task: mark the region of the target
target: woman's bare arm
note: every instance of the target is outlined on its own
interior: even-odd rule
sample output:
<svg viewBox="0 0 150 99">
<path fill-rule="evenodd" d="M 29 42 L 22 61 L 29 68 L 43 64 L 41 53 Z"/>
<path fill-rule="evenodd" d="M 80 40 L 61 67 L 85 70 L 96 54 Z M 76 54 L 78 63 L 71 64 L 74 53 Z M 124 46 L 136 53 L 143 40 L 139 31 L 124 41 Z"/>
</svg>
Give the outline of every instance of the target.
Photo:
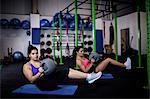
<svg viewBox="0 0 150 99">
<path fill-rule="evenodd" d="M 77 65 L 79 65 L 80 69 L 84 72 L 88 72 L 91 67 L 92 67 L 93 63 L 89 63 L 91 64 L 86 68 L 85 67 L 80 60 L 77 60 Z"/>
<path fill-rule="evenodd" d="M 37 74 L 33 76 L 33 74 L 30 66 L 26 64 L 23 66 L 23 72 L 26 78 L 32 83 L 41 77 L 43 74 L 42 72 L 38 72 Z"/>
</svg>

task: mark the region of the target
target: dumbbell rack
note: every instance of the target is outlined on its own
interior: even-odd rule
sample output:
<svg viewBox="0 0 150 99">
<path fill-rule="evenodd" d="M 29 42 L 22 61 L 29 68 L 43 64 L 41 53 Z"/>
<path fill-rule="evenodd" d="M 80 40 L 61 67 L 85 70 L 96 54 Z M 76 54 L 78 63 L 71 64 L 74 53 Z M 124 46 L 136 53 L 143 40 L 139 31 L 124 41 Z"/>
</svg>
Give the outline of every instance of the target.
<svg viewBox="0 0 150 99">
<path fill-rule="evenodd" d="M 41 37 L 40 41 L 43 42 L 41 41 L 45 42 L 45 44 L 40 46 L 41 49 L 45 49 L 45 53 L 43 54 L 44 53 L 40 54 L 45 56 L 44 57 L 48 55 L 47 51 L 46 53 L 46 49 L 48 48 L 52 49 L 52 52 L 50 53 L 49 54 L 51 55 L 53 55 L 53 51 L 54 47 L 55 47 L 56 51 L 55 49 L 56 55 L 56 57 L 59 57 L 60 53 L 58 52 L 61 51 L 56 49 L 57 47 L 57 37 L 58 35 L 59 40 L 60 39 L 60 35 L 59 34 L 57 35 L 56 34 L 55 32 L 54 34 L 52 29 L 41 29 L 41 35 L 44 35 L 44 37 Z M 70 50 L 71 50 L 71 55 L 72 53 L 72 52 L 75 47 L 75 35 L 74 31 L 69 30 L 68 36 L 69 42 L 68 42 Z M 62 35 L 62 44 L 63 56 L 67 56 L 65 54 L 65 50 L 67 43 L 67 35 L 65 30 L 61 31 L 63 32 Z M 85 33 L 86 37 L 85 36 L 84 41 L 89 42 L 87 41 L 92 41 L 92 35 L 91 33 L 87 33 L 86 35 Z M 82 35 L 80 32 L 78 35 L 79 39 L 78 40 L 78 46 L 81 46 L 82 44 Z M 90 45 L 86 44 L 85 47 L 87 50 L 90 46 L 92 49 L 92 45 Z M 51 41 L 51 45 L 49 46 L 46 45 L 47 40 L 48 41 Z M 50 35 L 50 37 L 47 37 L 47 35 Z M 84 51 L 87 53 L 88 53 L 88 51 Z M 54 42 L 54 38 L 55 36 L 55 40 Z M 55 42 L 55 46 L 54 45 Z M 91 37 L 88 37 L 89 36 Z"/>
</svg>

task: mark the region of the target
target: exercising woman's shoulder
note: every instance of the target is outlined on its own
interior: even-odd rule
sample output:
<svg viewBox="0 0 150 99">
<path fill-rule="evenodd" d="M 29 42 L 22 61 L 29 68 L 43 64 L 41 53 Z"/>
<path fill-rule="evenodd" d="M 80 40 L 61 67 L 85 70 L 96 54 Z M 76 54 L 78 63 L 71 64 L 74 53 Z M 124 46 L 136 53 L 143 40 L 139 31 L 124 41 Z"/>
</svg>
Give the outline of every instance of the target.
<svg viewBox="0 0 150 99">
<path fill-rule="evenodd" d="M 28 67 L 29 69 L 31 64 L 28 62 L 24 64 L 23 67 Z"/>
</svg>

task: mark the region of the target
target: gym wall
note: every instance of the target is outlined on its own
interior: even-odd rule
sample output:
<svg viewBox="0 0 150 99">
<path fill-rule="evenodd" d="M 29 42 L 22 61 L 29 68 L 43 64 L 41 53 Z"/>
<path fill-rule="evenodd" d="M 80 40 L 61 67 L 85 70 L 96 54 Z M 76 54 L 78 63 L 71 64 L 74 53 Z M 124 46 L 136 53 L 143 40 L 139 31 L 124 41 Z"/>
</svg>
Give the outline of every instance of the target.
<svg viewBox="0 0 150 99">
<path fill-rule="evenodd" d="M 113 23 L 113 21 L 109 20 L 104 20 L 105 23 L 105 39 L 103 34 L 103 36 L 104 40 L 103 38 L 104 41 L 104 45 L 108 45 L 109 44 L 110 34 L 109 29 L 111 21 Z M 114 53 L 115 51 L 114 44 L 112 45 L 113 51 Z M 104 52 L 106 52 L 105 49 Z M 102 30 L 104 31 L 104 29 Z M 103 23 L 102 22 L 102 24 L 103 24 Z M 115 25 L 113 25 L 113 26 L 114 26 Z M 104 33 L 104 32 L 103 32 L 103 33 Z"/>
<path fill-rule="evenodd" d="M 109 44 L 109 34 L 110 36 L 109 32 L 109 28 L 110 24 L 112 21 L 108 20 L 103 20 L 99 18 L 100 19 L 96 19 L 96 29 L 101 30 L 102 30 L 103 34 L 103 49 L 105 44 L 106 45 Z M 104 36 L 104 26 L 103 22 L 105 22 L 105 39 Z M 104 48 L 104 52 L 107 52 L 105 50 Z"/>
<path fill-rule="evenodd" d="M 65 8 L 75 0 L 38 0 L 38 6 L 39 10 L 38 8 L 40 14 L 43 16 L 48 16 L 46 15 L 54 16 L 55 14 L 56 13 L 64 9 Z M 85 10 L 85 11 L 78 9 L 78 13 L 87 14 L 89 15 L 91 12 L 90 10 Z M 91 5 L 84 4 L 81 6 L 79 7 L 88 8 L 90 7 L 87 7 Z M 71 9 L 74 7 L 74 3 L 71 8 L 70 6 L 70 10 Z M 71 13 L 74 13 L 74 10 L 72 10 Z M 85 0 L 81 0 L 79 1 L 83 1 Z"/>
<path fill-rule="evenodd" d="M 25 55 L 23 56 L 27 56 L 27 52 L 28 42 L 29 40 L 32 44 L 31 40 L 32 36 L 30 36 L 30 37 L 26 35 L 26 30 L 20 29 L 0 29 L 1 33 L 0 37 L 1 36 L 0 40 L 2 44 L 1 43 L 0 52 L 0 59 L 8 55 L 7 50 L 7 48 L 13 48 L 13 52 L 16 51 L 20 51 Z M 1 12 L 4 13 L 3 15 L 1 15 L 1 18 L 5 18 L 9 20 L 13 18 L 17 18 L 21 21 L 25 19 L 30 20 L 31 6 L 31 0 L 1 0 L 2 6 Z M 38 0 L 38 10 L 41 16 L 40 15 L 40 19 L 44 18 L 49 20 L 50 22 L 51 20 L 51 18 L 49 17 L 53 17 L 55 13 L 56 13 L 63 9 L 74 0 Z M 78 13 L 87 14 L 92 13 L 89 11 L 82 11 L 78 10 Z M 88 5 L 83 5 L 83 7 L 86 7 Z M 70 13 L 74 13 L 74 9 L 73 11 Z M 59 52 L 57 52 L 55 53 L 59 54 Z M 40 50 L 40 47 L 37 48 Z M 65 53 L 63 50 L 63 54 Z M 8 14 L 4 14 L 6 13 Z M 72 54 L 72 51 L 71 52 Z"/>
<path fill-rule="evenodd" d="M 26 57 L 27 51 L 28 42 L 30 38 L 30 37 L 26 35 L 26 30 L 20 29 L 14 29 L 8 28 L 10 29 L 0 29 L 1 33 L 1 55 L 2 53 L 1 58 L 3 58 L 3 57 L 8 55 L 7 50 L 7 48 L 13 48 L 13 52 L 17 51 L 21 51 Z M 16 18 L 17 18 L 21 21 L 25 19 L 28 20 L 29 20 L 29 15 L 10 15 L 10 14 L 8 15 L 4 14 L 6 15 L 2 15 L 1 14 L 2 18 L 6 18 L 6 19 L 10 20 L 15 17 Z"/>
<path fill-rule="evenodd" d="M 117 18 L 118 32 L 118 54 L 121 55 L 121 29 L 129 28 L 130 37 L 130 41 L 132 36 L 133 36 L 133 40 L 131 44 L 131 47 L 138 50 L 138 38 L 137 40 L 138 34 L 137 36 L 138 32 L 137 19 L 137 13 L 135 12 L 136 13 L 132 13 L 128 15 L 120 17 Z M 145 17 L 146 19 L 146 13 L 144 12 L 140 12 L 141 21 L 140 19 L 141 26 L 140 24 L 141 28 L 141 52 L 142 54 L 146 54 L 146 50 L 147 42 L 146 44 L 147 40 L 145 39 L 147 36 L 146 22 Z M 104 33 L 103 36 L 104 43 L 103 45 L 109 44 L 110 33 L 109 32 L 110 23 L 112 22 L 114 27 L 114 20 L 110 21 L 111 20 L 106 20 L 96 19 L 96 29 L 102 29 L 103 31 L 103 21 L 105 21 L 105 39 L 104 37 Z M 115 54 L 115 46 L 113 43 L 112 49 L 113 47 L 113 51 Z M 105 50 L 104 51 L 105 53 Z"/>
<path fill-rule="evenodd" d="M 0 58 L 2 58 L 5 56 L 7 56 L 7 48 L 9 47 L 13 47 L 14 51 L 19 50 L 26 56 L 27 51 L 28 41 L 31 40 L 31 35 L 29 38 L 26 34 L 26 31 L 22 29 L 15 30 L 11 29 L 1 29 L 0 38 L 1 43 L 0 52 Z M 21 20 L 25 19 L 29 19 L 29 15 L 31 13 L 31 1 L 29 0 L 1 0 L 2 6 L 1 12 L 4 13 L 14 13 L 12 14 L 6 15 L 8 14 L 1 15 L 2 18 L 6 18 L 10 19 L 15 18 L 15 17 L 20 19 Z M 119 17 L 118 18 L 118 47 L 119 56 L 121 53 L 121 48 L 120 31 L 121 29 L 130 28 L 130 38 L 131 38 L 133 34 L 134 37 L 131 46 L 131 47 L 136 49 L 138 48 L 137 43 L 137 13 L 133 13 L 125 16 Z M 40 15 L 40 19 L 43 18 L 50 20 L 50 16 L 52 17 L 55 13 L 63 9 L 74 0 L 38 0 L 38 5 L 39 9 L 38 10 L 41 16 Z M 144 12 L 141 12 L 141 30 L 142 36 L 141 38 L 142 54 L 145 54 L 146 52 L 146 39 L 145 41 L 146 35 L 146 22 L 145 17 L 146 17 Z M 105 21 L 106 26 L 105 27 L 105 34 L 104 45 L 109 43 L 109 30 L 110 22 L 112 21 Z M 97 19 L 96 22 L 96 28 L 99 29 L 104 29 L 101 27 L 103 27 L 101 19 Z M 82 12 L 79 10 L 78 9 L 78 13 L 92 13 L 86 11 Z M 14 15 L 15 13 L 19 15 Z M 113 21 L 113 25 L 114 23 L 114 19 Z M 85 5 L 82 6 L 85 7 Z M 74 13 L 74 12 L 75 11 L 71 12 Z M 27 14 L 29 14 L 28 15 L 24 15 Z M 17 45 L 16 43 L 17 41 Z"/>
<path fill-rule="evenodd" d="M 52 18 L 56 13 L 57 12 L 61 11 L 62 9 L 67 8 L 65 7 L 74 1 L 72 0 L 66 0 L 68 1 L 64 0 L 47 0 L 44 2 L 43 2 L 40 0 L 38 2 L 39 12 L 41 16 L 40 19 L 48 19 L 50 22 L 52 19 Z M 50 29 L 46 30 L 41 30 L 41 33 L 44 34 L 45 37 L 41 39 L 41 41 L 45 41 L 49 40 L 46 38 L 45 38 L 47 34 L 51 34 L 53 31 L 54 30 L 49 30 Z M 78 9 L 78 13 L 87 14 L 91 13 L 90 11 L 86 10 L 87 11 L 79 10 Z M 72 43 L 70 44 L 69 45 L 69 46 L 73 46 L 71 47 L 70 48 L 70 54 L 72 54 L 73 49 L 72 47 L 75 45 Z M 84 32 L 88 35 L 92 35 L 92 32 L 90 31 L 91 32 L 87 31 L 86 31 Z M 62 54 L 65 56 L 66 56 L 65 50 L 63 46 Z M 56 56 L 60 55 L 60 51 L 56 51 L 58 50 L 54 51 L 56 52 Z M 62 30 L 62 34 L 66 35 L 66 30 Z M 44 48 L 46 49 L 49 47 L 45 45 L 40 48 Z M 76 32 L 74 31 L 70 31 L 69 29 L 69 33 L 73 34 Z M 87 9 L 89 5 L 82 5 L 82 7 L 87 7 Z M 72 38 L 72 40 L 70 42 L 74 41 L 74 38 Z M 48 39 L 50 40 L 52 41 L 53 38 L 52 38 Z M 69 13 L 74 13 L 74 10 L 71 12 Z M 64 35 L 62 38 L 63 39 L 65 39 Z M 53 44 L 52 44 L 50 48 L 52 48 Z M 79 35 L 80 31 L 80 29 L 78 33 Z M 74 7 L 74 5 L 71 6 Z M 66 44 L 63 45 L 66 46 Z M 56 31 L 55 32 L 56 34 Z M 52 53 L 53 55 L 53 52 Z"/>
<path fill-rule="evenodd" d="M 32 11 L 31 4 L 31 0 L 1 0 L 1 13 L 5 13 L 20 14 L 24 15 L 25 14 L 30 14 Z M 57 12 L 58 12 L 63 9 L 67 7 L 65 6 L 67 6 L 75 0 L 38 0 L 38 13 L 39 11 L 40 15 L 45 16 L 52 16 Z M 78 13 L 86 14 L 90 14 L 92 12 L 90 11 L 84 11 L 78 10 Z M 86 7 L 90 5 L 83 4 L 82 7 Z M 74 9 L 73 11 L 70 13 L 74 13 Z M 79 1 L 83 1 L 85 0 L 81 0 Z M 74 6 L 73 4 L 72 8 Z"/>
<path fill-rule="evenodd" d="M 118 18 L 117 22 L 118 21 L 117 25 L 118 23 L 118 48 L 119 46 L 118 50 L 118 54 L 121 55 L 121 29 L 129 28 L 130 37 L 130 41 L 132 36 L 133 36 L 133 40 L 131 46 L 133 48 L 138 50 L 138 28 L 137 24 L 138 26 L 137 21 L 137 14 L 136 12 L 125 16 L 119 17 Z M 146 38 L 147 38 L 146 33 L 147 33 L 146 30 L 146 21 L 145 23 L 146 19 L 145 21 L 146 14 L 143 12 L 140 13 L 141 17 L 141 21 L 140 19 L 141 25 L 141 49 L 142 47 L 141 52 L 142 54 L 146 54 L 146 47 L 147 45 L 145 37 Z"/>
<path fill-rule="evenodd" d="M 31 13 L 31 0 L 1 0 L 1 13 L 8 13 L 15 14 L 19 14 L 23 15 Z"/>
<path fill-rule="evenodd" d="M 146 51 L 147 47 L 147 24 L 145 23 L 147 23 L 145 19 L 146 19 L 146 13 L 144 12 L 140 12 L 141 20 L 140 19 L 141 26 L 140 24 L 141 28 L 141 53 L 143 54 L 147 54 L 147 49 Z"/>
</svg>

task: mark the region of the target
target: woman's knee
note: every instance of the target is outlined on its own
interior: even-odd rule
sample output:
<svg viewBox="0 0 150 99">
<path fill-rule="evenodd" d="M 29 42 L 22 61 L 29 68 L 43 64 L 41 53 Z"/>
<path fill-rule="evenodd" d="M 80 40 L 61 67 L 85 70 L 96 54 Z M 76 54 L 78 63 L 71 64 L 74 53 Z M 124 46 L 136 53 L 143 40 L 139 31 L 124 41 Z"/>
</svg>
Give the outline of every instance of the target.
<svg viewBox="0 0 150 99">
<path fill-rule="evenodd" d="M 69 69 L 68 76 L 72 75 L 73 74 L 75 70 L 70 68 Z"/>
<path fill-rule="evenodd" d="M 106 60 L 110 61 L 112 59 L 110 58 L 106 58 Z"/>
<path fill-rule="evenodd" d="M 95 72 L 97 72 L 101 71 L 101 68 L 95 68 Z"/>
<path fill-rule="evenodd" d="M 71 68 L 69 68 L 69 72 L 75 71 Z"/>
<path fill-rule="evenodd" d="M 111 62 L 112 59 L 111 58 L 107 58 L 103 61 L 109 62 L 107 63 Z"/>
<path fill-rule="evenodd" d="M 102 72 L 105 68 L 105 66 L 101 65 L 95 68 L 95 72 L 100 72 L 101 71 Z"/>
</svg>

